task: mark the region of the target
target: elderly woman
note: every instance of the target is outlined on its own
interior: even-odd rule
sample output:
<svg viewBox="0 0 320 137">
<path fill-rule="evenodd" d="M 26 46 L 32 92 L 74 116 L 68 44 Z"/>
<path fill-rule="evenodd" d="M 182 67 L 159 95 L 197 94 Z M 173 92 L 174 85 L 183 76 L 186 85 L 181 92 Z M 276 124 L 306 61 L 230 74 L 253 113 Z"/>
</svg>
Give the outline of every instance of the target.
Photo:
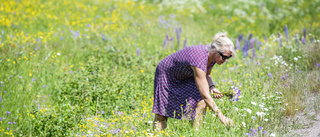
<svg viewBox="0 0 320 137">
<path fill-rule="evenodd" d="M 226 32 L 222 32 L 215 34 L 213 41 L 210 46 L 202 45 L 187 47 L 172 54 L 160 61 L 156 69 L 154 83 L 154 95 L 153 114 L 155 112 L 154 129 L 159 130 L 163 130 L 166 128 L 167 118 L 185 119 L 192 120 L 193 126 L 198 129 L 206 113 L 206 108 L 209 107 L 218 117 L 225 126 L 229 125 L 233 125 L 233 121 L 222 114 L 210 94 L 216 93 L 215 98 L 220 98 L 223 96 L 219 90 L 213 84 L 210 74 L 213 66 L 216 64 L 220 65 L 227 61 L 230 58 L 235 56 L 234 46 L 232 41 L 227 36 Z"/>
</svg>

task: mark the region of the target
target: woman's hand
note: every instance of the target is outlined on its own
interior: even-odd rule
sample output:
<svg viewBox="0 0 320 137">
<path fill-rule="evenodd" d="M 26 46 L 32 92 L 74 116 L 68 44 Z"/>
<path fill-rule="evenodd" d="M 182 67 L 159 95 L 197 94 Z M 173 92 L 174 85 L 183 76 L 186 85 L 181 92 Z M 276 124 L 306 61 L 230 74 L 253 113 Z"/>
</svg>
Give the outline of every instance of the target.
<svg viewBox="0 0 320 137">
<path fill-rule="evenodd" d="M 223 97 L 223 94 L 216 88 L 214 88 L 210 90 L 211 94 L 215 94 L 214 97 L 215 98 L 219 98 Z"/>
<path fill-rule="evenodd" d="M 218 116 L 220 120 L 226 127 L 229 126 L 233 126 L 234 124 L 234 123 L 231 119 L 227 117 L 222 114 L 218 115 Z"/>
</svg>

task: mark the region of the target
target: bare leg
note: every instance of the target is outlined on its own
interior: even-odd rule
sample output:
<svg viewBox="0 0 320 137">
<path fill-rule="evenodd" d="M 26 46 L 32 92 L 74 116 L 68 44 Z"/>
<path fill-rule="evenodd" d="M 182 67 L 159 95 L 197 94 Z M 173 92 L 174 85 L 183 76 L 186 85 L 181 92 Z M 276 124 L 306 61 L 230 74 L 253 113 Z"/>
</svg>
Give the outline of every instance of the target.
<svg viewBox="0 0 320 137">
<path fill-rule="evenodd" d="M 206 110 L 207 106 L 204 100 L 202 100 L 197 103 L 196 112 L 195 120 L 193 122 L 193 127 L 197 130 L 199 130 L 200 125 L 202 125 L 204 119 L 206 114 Z"/>
<path fill-rule="evenodd" d="M 167 120 L 168 118 L 164 116 L 157 114 L 155 114 L 155 117 L 153 126 L 153 130 L 158 130 L 156 131 L 164 130 L 166 128 L 167 124 Z"/>
</svg>

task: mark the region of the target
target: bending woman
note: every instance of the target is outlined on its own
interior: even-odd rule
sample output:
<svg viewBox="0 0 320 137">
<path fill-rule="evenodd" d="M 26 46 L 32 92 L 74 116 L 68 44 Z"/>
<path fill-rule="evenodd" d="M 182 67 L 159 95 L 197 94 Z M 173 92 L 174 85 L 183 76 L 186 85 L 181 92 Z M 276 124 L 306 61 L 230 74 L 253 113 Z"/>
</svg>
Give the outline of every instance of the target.
<svg viewBox="0 0 320 137">
<path fill-rule="evenodd" d="M 198 129 L 203 120 L 206 113 L 206 108 L 208 107 L 215 112 L 220 120 L 224 125 L 233 125 L 233 121 L 222 114 L 210 94 L 219 93 L 213 97 L 220 98 L 223 96 L 219 90 L 213 84 L 210 74 L 213 66 L 216 64 L 220 65 L 227 61 L 230 58 L 235 56 L 234 45 L 225 32 L 221 32 L 214 35 L 213 41 L 209 46 L 205 45 L 200 45 L 187 47 L 172 54 L 160 61 L 156 69 L 154 81 L 154 95 L 153 114 L 155 112 L 154 129 L 159 130 L 164 130 L 166 127 L 168 118 L 183 119 L 193 120 L 193 126 Z"/>
</svg>

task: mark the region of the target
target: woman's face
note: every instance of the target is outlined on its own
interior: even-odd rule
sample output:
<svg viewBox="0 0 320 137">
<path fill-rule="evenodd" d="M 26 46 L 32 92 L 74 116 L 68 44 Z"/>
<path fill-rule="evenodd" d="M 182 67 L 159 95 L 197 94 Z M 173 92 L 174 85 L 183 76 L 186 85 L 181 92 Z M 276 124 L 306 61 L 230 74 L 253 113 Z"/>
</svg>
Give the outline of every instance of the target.
<svg viewBox="0 0 320 137">
<path fill-rule="evenodd" d="M 223 64 L 224 62 L 229 61 L 227 60 L 231 57 L 232 53 L 229 49 L 227 52 L 223 52 L 217 51 L 214 57 L 215 62 L 219 65 Z"/>
</svg>

